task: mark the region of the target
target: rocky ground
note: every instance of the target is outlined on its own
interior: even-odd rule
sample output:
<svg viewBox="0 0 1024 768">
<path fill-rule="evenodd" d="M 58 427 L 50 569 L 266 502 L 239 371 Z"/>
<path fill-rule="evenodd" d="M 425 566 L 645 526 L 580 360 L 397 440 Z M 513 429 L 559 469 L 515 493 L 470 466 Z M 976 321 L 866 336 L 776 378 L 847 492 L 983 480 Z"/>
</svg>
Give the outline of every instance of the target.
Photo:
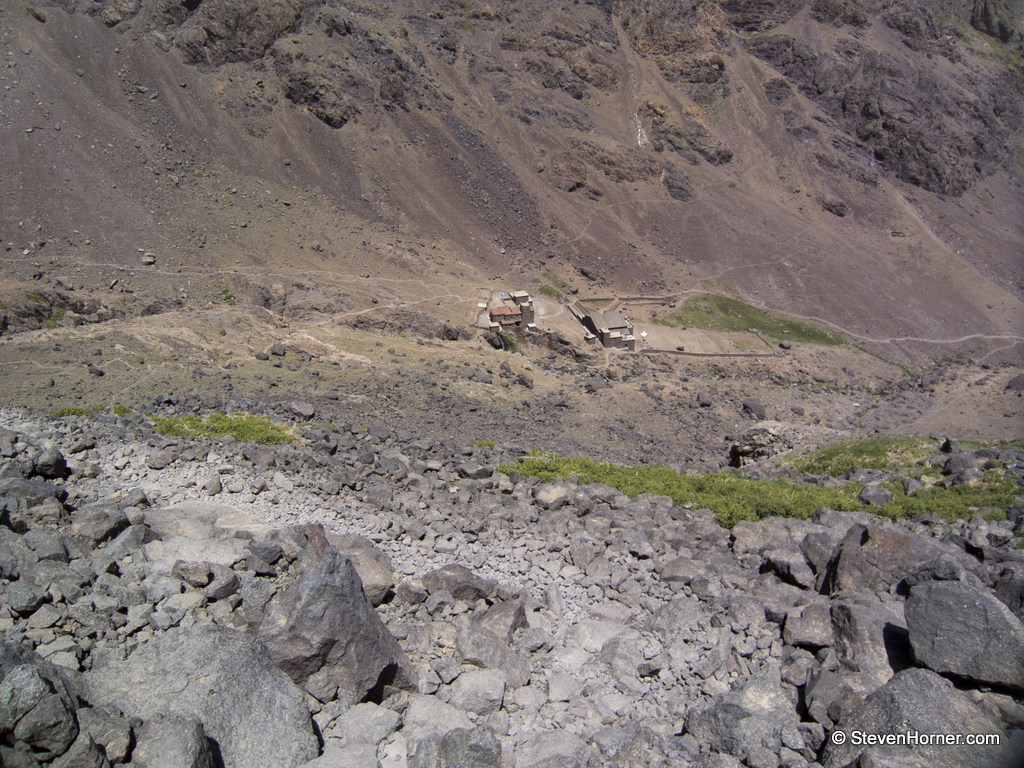
<svg viewBox="0 0 1024 768">
<path fill-rule="evenodd" d="M 598 766 L 1015 766 L 1024 747 L 1024 564 L 1021 507 L 1009 507 L 1005 523 L 975 518 L 953 525 L 928 517 L 895 524 L 863 512 L 820 511 L 809 521 L 772 518 L 723 530 L 708 510 L 681 508 L 662 496 L 627 497 L 608 486 L 535 482 L 494 472 L 498 460 L 518 457 L 528 445 L 467 446 L 409 436 L 380 427 L 298 427 L 302 441 L 281 447 L 159 436 L 135 413 L 55 420 L 9 405 L 0 413 L 0 627 L 0 755 L 5 766 L 411 766 L 415 768 Z M 945 464 L 951 483 L 980 463 L 1022 478 L 1020 451 L 956 453 Z M 865 745 L 859 734 L 963 733 L 961 744 Z M 967 735 L 992 734 L 999 744 L 967 745 Z"/>
</svg>

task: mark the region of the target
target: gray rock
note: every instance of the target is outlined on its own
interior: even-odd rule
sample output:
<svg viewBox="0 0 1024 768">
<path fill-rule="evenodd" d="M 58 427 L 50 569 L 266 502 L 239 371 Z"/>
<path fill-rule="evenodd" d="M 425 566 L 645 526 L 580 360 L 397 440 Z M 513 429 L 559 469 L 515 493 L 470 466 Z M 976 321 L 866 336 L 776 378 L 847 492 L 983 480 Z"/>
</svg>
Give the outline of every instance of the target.
<svg viewBox="0 0 1024 768">
<path fill-rule="evenodd" d="M 214 749 L 200 721 L 176 715 L 158 715 L 147 720 L 137 732 L 137 744 L 132 754 L 132 764 L 141 768 L 213 768 L 217 765 Z"/>
<path fill-rule="evenodd" d="M 74 514 L 71 527 L 72 534 L 85 536 L 96 545 L 116 536 L 129 527 L 130 523 L 125 513 L 114 504 L 96 503 L 81 507 Z"/>
<path fill-rule="evenodd" d="M 10 750 L 3 755 L 3 764 L 19 765 L 15 760 L 29 758 L 21 765 L 36 765 L 35 760 L 50 761 L 66 753 L 76 741 L 79 731 L 76 715 L 77 701 L 66 681 L 53 665 L 46 662 L 38 654 L 26 650 L 0 637 L 0 742 Z"/>
<path fill-rule="evenodd" d="M 577 768 L 580 764 L 580 756 L 584 747 L 584 742 L 569 731 L 559 729 L 539 732 L 530 735 L 516 750 L 516 768 L 545 768 L 556 765 L 562 768 Z"/>
<path fill-rule="evenodd" d="M 854 691 L 846 678 L 826 669 L 819 669 L 811 674 L 804 691 L 805 702 L 809 717 L 826 728 L 831 728 L 847 714 L 861 705 L 863 698 Z"/>
<path fill-rule="evenodd" d="M 288 408 L 291 413 L 297 417 L 305 421 L 312 419 L 316 413 L 315 407 L 310 403 L 306 401 L 294 401 L 289 404 Z"/>
<path fill-rule="evenodd" d="M 115 710 L 107 708 L 80 707 L 76 713 L 81 730 L 88 733 L 96 743 L 103 748 L 104 755 L 111 761 L 118 763 L 127 762 L 133 742 L 132 730 L 128 721 Z"/>
<path fill-rule="evenodd" d="M 750 398 L 742 400 L 742 409 L 744 413 L 749 415 L 758 420 L 763 420 L 766 414 L 766 410 L 764 404 L 756 398 Z"/>
<path fill-rule="evenodd" d="M 944 581 L 919 584 L 911 589 L 905 608 L 910 643 L 918 663 L 934 671 L 979 683 L 998 685 L 1024 691 L 1024 624 L 1001 602 L 987 591 L 982 591 L 962 582 Z"/>
<path fill-rule="evenodd" d="M 482 727 L 453 729 L 442 735 L 434 735 L 420 742 L 409 764 L 409 768 L 502 768 L 502 752 L 500 743 L 489 729 Z"/>
<path fill-rule="evenodd" d="M 171 629 L 140 645 L 128 658 L 88 672 L 83 677 L 89 703 L 112 706 L 145 720 L 161 715 L 173 715 L 201 722 L 207 735 L 218 743 L 226 768 L 255 768 L 268 765 L 294 765 L 314 758 L 319 750 L 302 692 L 273 663 L 265 648 L 251 635 L 217 626 L 201 626 L 188 629 Z"/>
<path fill-rule="evenodd" d="M 712 750 L 740 757 L 758 746 L 776 754 L 781 746 L 781 728 L 786 725 L 797 725 L 799 721 L 794 703 L 781 688 L 780 669 L 773 664 L 762 674 L 749 678 L 740 688 L 717 696 L 709 705 L 692 709 L 686 716 L 685 731 Z"/>
<path fill-rule="evenodd" d="M 497 583 L 478 576 L 465 566 L 457 564 L 449 564 L 423 575 L 421 580 L 428 593 L 447 591 L 456 599 L 473 602 L 479 599 L 493 597 L 497 591 Z"/>
<path fill-rule="evenodd" d="M 178 459 L 178 449 L 172 446 L 161 449 L 149 454 L 145 461 L 146 465 L 151 469 L 158 470 L 164 469 Z"/>
<path fill-rule="evenodd" d="M 511 642 L 516 631 L 527 626 L 526 612 L 522 601 L 518 599 L 499 601 L 491 606 L 482 614 L 473 617 L 474 628 L 485 630 L 499 637 L 504 638 L 507 642 Z"/>
<path fill-rule="evenodd" d="M 499 670 L 482 669 L 468 671 L 460 675 L 453 683 L 449 703 L 465 711 L 484 716 L 501 708 L 504 699 L 506 684 L 506 674 Z"/>
<path fill-rule="evenodd" d="M 460 477 L 479 480 L 491 477 L 494 471 L 493 467 L 482 465 L 473 459 L 458 466 L 457 470 Z"/>
<path fill-rule="evenodd" d="M 110 764 L 102 749 L 86 731 L 80 731 L 77 739 L 65 753 L 50 764 L 51 768 L 110 768 Z"/>
<path fill-rule="evenodd" d="M 329 545 L 320 557 L 307 564 L 307 568 L 291 587 L 277 594 L 268 604 L 258 634 L 277 665 L 299 684 L 324 667 L 329 667 L 350 704 L 361 700 L 374 688 L 391 683 L 409 685 L 414 676 L 408 672 L 405 656 L 366 598 L 358 574 L 350 561 Z"/>
<path fill-rule="evenodd" d="M 787 613 L 783 629 L 783 639 L 787 644 L 812 648 L 818 648 L 831 645 L 833 641 L 833 633 L 830 604 L 827 599 L 817 597 L 805 606 L 792 609 Z"/>
<path fill-rule="evenodd" d="M 36 457 L 34 461 L 35 471 L 38 475 L 47 479 L 56 479 L 66 477 L 68 470 L 66 461 L 64 455 L 57 449 L 52 447 L 45 450 Z"/>
<path fill-rule="evenodd" d="M 907 628 L 902 616 L 880 604 L 873 605 L 844 600 L 838 600 L 832 603 L 831 616 L 835 639 L 834 645 L 839 662 L 844 670 L 853 673 L 851 685 L 862 697 L 884 684 L 897 672 L 911 665 L 910 647 L 907 641 Z"/>
<path fill-rule="evenodd" d="M 557 509 L 567 503 L 573 498 L 574 490 L 559 480 L 554 482 L 545 484 L 539 486 L 535 489 L 534 498 L 535 503 L 543 509 L 550 510 Z"/>
<path fill-rule="evenodd" d="M 764 553 L 764 561 L 770 571 L 774 573 L 785 582 L 798 586 L 804 589 L 813 589 L 815 585 L 815 575 L 802 552 L 794 546 L 790 548 L 769 550 Z"/>
<path fill-rule="evenodd" d="M 530 673 L 529 659 L 521 653 L 512 649 L 504 638 L 498 636 L 487 630 L 472 626 L 470 622 L 466 622 L 459 627 L 457 638 L 457 648 L 463 662 L 487 669 L 503 670 L 507 677 L 507 683 L 512 689 L 529 683 Z"/>
<path fill-rule="evenodd" d="M 843 768 L 855 764 L 866 747 L 849 737 L 856 731 L 874 734 L 905 734 L 909 732 L 924 734 L 987 734 L 1000 733 L 1000 727 L 977 707 L 968 695 L 954 688 L 951 682 L 928 670 L 913 668 L 900 672 L 881 688 L 867 697 L 861 705 L 842 718 L 838 727 L 846 739 L 840 745 L 834 735 L 829 738 L 821 758 L 823 768 Z M 999 745 L 990 746 L 940 743 L 913 745 L 913 754 L 931 768 L 960 768 L 964 766 L 984 766 L 988 768 L 1017 768 L 1022 748 L 1021 738 L 1013 739 L 1004 734 Z"/>
<path fill-rule="evenodd" d="M 332 735 L 338 735 L 345 743 L 363 743 L 377 745 L 387 740 L 401 726 L 402 718 L 398 713 L 371 703 L 360 703 L 349 709 L 340 716 L 332 728 Z"/>
<path fill-rule="evenodd" d="M 272 345 L 268 351 L 270 355 L 281 357 L 285 356 L 286 352 L 285 347 L 279 342 Z"/>
<path fill-rule="evenodd" d="M 869 506 L 880 506 L 892 502 L 893 498 L 892 492 L 887 489 L 880 486 L 869 486 L 863 488 L 857 497 L 864 503 Z"/>
<path fill-rule="evenodd" d="M 841 590 L 864 590 L 884 593 L 895 587 L 921 564 L 942 556 L 947 556 L 959 562 L 968 570 L 978 569 L 978 563 L 957 547 L 930 539 L 885 528 L 854 525 L 848 531 L 837 547 L 829 563 L 822 586 L 824 593 L 833 594 Z"/>
</svg>

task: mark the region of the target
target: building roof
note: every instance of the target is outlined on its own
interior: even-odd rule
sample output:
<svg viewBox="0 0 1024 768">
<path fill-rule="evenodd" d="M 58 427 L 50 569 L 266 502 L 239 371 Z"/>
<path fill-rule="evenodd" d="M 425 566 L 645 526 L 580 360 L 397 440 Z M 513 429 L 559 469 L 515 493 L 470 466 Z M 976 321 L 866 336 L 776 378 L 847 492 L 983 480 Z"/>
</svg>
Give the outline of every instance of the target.
<svg viewBox="0 0 1024 768">
<path fill-rule="evenodd" d="M 520 307 L 499 306 L 491 309 L 490 312 L 491 316 L 521 315 L 522 313 Z"/>
<path fill-rule="evenodd" d="M 593 313 L 591 317 L 596 327 L 601 330 L 631 329 L 632 325 L 622 313 L 598 311 Z"/>
</svg>

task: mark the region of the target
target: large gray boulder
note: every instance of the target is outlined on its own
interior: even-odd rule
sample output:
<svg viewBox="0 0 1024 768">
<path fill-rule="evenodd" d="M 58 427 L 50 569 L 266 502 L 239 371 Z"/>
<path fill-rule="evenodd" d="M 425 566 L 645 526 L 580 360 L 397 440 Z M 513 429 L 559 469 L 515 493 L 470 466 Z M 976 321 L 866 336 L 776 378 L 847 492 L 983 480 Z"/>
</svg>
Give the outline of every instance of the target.
<svg viewBox="0 0 1024 768">
<path fill-rule="evenodd" d="M 292 586 L 276 595 L 267 606 L 258 634 L 274 661 L 292 680 L 301 685 L 318 673 L 316 684 L 318 692 L 337 685 L 339 697 L 351 704 L 364 699 L 372 690 L 387 684 L 407 684 L 414 676 L 407 671 L 408 663 L 396 640 L 377 615 L 364 593 L 360 579 L 351 561 L 329 545 L 321 555 L 311 562 Z"/>
<path fill-rule="evenodd" d="M 1019 768 L 1019 756 L 1024 753 L 1022 740 L 1001 732 L 1001 728 L 978 708 L 967 694 L 956 689 L 951 682 L 929 670 L 912 668 L 900 672 L 882 687 L 867 697 L 861 705 L 844 717 L 830 735 L 821 759 L 823 768 L 845 768 L 852 765 L 878 765 L 877 759 L 886 756 L 893 760 L 885 765 L 910 765 L 895 759 L 912 756 L 931 768 L 962 768 L 969 766 L 992 768 Z M 964 743 L 968 734 L 999 734 L 1001 743 L 997 745 L 926 743 L 879 746 L 866 745 L 862 734 L 905 736 L 909 733 L 927 736 L 946 734 L 962 734 Z"/>
<path fill-rule="evenodd" d="M 888 681 L 894 674 L 910 665 L 910 650 L 907 640 L 907 628 L 898 604 L 894 607 L 877 603 L 859 602 L 852 600 L 834 600 L 831 609 L 835 651 L 842 670 L 851 674 L 849 681 L 852 688 L 863 697 Z"/>
<path fill-rule="evenodd" d="M 0 638 L 0 765 L 37 765 L 36 761 L 49 762 L 68 752 L 80 734 L 76 715 L 77 705 L 75 697 L 64 679 L 54 666 L 45 661 L 39 655 Z"/>
<path fill-rule="evenodd" d="M 920 536 L 874 526 L 853 525 L 837 547 L 828 565 L 822 591 L 829 595 L 848 590 L 885 592 L 897 587 L 903 579 L 915 571 L 921 564 L 944 556 L 960 562 L 970 573 L 979 570 L 981 565 L 959 548 Z"/>
<path fill-rule="evenodd" d="M 913 586 L 905 608 L 910 643 L 918 663 L 940 673 L 976 682 L 1024 690 L 1024 624 L 1000 601 L 988 592 L 957 581 L 936 581 Z"/>
<path fill-rule="evenodd" d="M 128 658 L 84 674 L 86 694 L 90 704 L 114 706 L 145 721 L 160 716 L 174 716 L 200 722 L 206 735 L 218 743 L 225 768 L 259 768 L 263 766 L 295 766 L 316 757 L 319 747 L 302 693 L 283 672 L 277 669 L 265 649 L 253 636 L 216 625 L 186 629 L 170 629 L 138 647 Z"/>
</svg>

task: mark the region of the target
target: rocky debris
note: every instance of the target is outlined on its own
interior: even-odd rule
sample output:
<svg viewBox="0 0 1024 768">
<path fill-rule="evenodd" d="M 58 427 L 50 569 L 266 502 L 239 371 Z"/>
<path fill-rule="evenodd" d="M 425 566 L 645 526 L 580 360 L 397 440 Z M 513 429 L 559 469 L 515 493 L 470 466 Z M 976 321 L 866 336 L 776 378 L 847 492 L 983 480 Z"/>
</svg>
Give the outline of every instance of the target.
<svg viewBox="0 0 1024 768">
<path fill-rule="evenodd" d="M 839 731 L 899 732 L 905 724 L 940 733 L 953 721 L 1019 750 L 1020 611 L 1024 568 L 1014 510 L 1005 523 L 977 518 L 952 525 L 931 519 L 894 523 L 869 514 L 821 510 L 807 520 L 770 518 L 723 529 L 710 510 L 678 507 L 669 498 L 646 494 L 631 498 L 606 485 L 560 480 L 548 483 L 478 470 L 525 454 L 523 446 L 455 446 L 382 430 L 297 427 L 308 438 L 301 444 L 269 448 L 215 440 L 174 440 L 98 418 L 87 423 L 50 421 L 7 407 L 0 437 L 0 625 L 6 638 L 0 668 L 0 741 L 5 766 L 13 749 L 46 756 L 42 764 L 401 766 L 546 766 L 836 765 L 911 757 L 869 745 L 844 749 L 830 737 Z M 37 458 L 51 447 L 67 458 L 64 477 L 39 479 Z M 927 764 L 952 765 L 967 758 L 955 751 L 924 753 Z M 204 486 L 212 472 L 224 486 L 212 504 Z M 158 470 L 150 459 L 167 448 L 174 456 Z M 999 751 L 977 753 L 998 766 Z M 980 463 L 1002 460 L 966 452 Z"/>
</svg>

